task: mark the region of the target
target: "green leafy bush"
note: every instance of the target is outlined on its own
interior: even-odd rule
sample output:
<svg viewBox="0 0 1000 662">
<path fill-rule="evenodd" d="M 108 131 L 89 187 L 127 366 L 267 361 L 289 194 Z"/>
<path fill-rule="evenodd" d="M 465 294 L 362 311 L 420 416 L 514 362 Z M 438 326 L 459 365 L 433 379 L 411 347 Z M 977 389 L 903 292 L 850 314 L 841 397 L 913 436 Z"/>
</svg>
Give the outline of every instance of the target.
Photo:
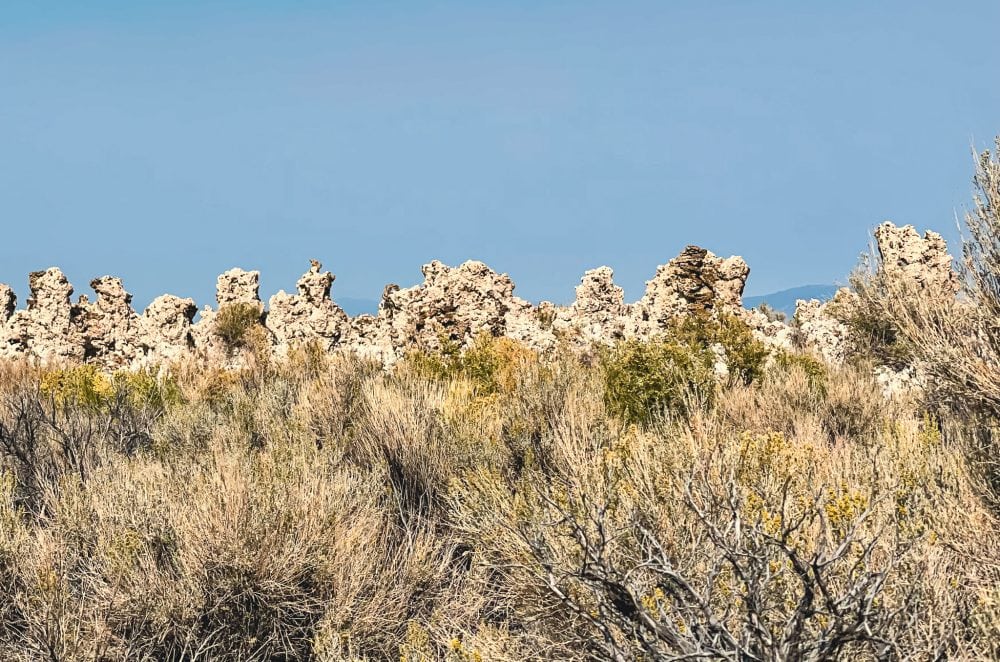
<svg viewBox="0 0 1000 662">
<path fill-rule="evenodd" d="M 728 385 L 749 384 L 763 377 L 770 350 L 754 337 L 751 329 L 741 320 L 733 315 L 687 315 L 675 319 L 662 337 L 649 341 L 627 341 L 620 343 L 602 358 L 607 387 L 607 405 L 612 412 L 630 422 L 647 423 L 661 414 L 682 415 L 689 413 L 686 403 L 693 395 L 703 403 L 711 403 L 716 381 L 715 365 L 719 348 L 728 369 Z"/>
<path fill-rule="evenodd" d="M 675 319 L 668 328 L 667 337 L 672 338 L 681 343 L 705 349 L 718 346 L 722 349 L 728 370 L 730 384 L 749 384 L 763 375 L 769 352 L 766 346 L 755 338 L 749 326 L 736 316 L 723 313 L 713 316 L 698 314 L 686 315 Z"/>
<path fill-rule="evenodd" d="M 711 400 L 715 389 L 714 354 L 705 346 L 668 337 L 647 342 L 633 340 L 621 342 L 601 357 L 605 378 L 605 402 L 610 412 L 629 423 L 648 423 L 663 415 L 686 415 L 692 396 Z"/>
<path fill-rule="evenodd" d="M 169 406 L 181 402 L 182 396 L 176 380 L 170 375 L 159 375 L 152 369 L 130 371 L 124 370 L 109 374 L 91 364 L 70 367 L 49 369 L 40 373 L 39 388 L 42 395 L 51 400 L 59 407 L 77 407 L 105 413 L 116 403 L 133 407 L 140 407 L 162 412 Z"/>
<path fill-rule="evenodd" d="M 169 374 L 158 375 L 153 368 L 133 371 L 124 370 L 115 373 L 110 380 L 116 394 L 120 394 L 130 405 L 137 407 L 147 407 L 158 411 L 162 411 L 183 401 L 181 390 L 175 378 Z"/>
<path fill-rule="evenodd" d="M 746 323 L 732 315 L 721 315 L 716 322 L 716 340 L 724 350 L 731 383 L 749 384 L 763 376 L 766 362 L 770 352 L 764 344 L 755 338 L 752 331 Z"/>
<path fill-rule="evenodd" d="M 39 386 L 42 395 L 52 400 L 56 406 L 62 407 L 73 406 L 95 410 L 105 409 L 115 395 L 115 389 L 109 377 L 94 365 L 80 365 L 71 367 L 46 370 L 40 375 Z"/>
</svg>

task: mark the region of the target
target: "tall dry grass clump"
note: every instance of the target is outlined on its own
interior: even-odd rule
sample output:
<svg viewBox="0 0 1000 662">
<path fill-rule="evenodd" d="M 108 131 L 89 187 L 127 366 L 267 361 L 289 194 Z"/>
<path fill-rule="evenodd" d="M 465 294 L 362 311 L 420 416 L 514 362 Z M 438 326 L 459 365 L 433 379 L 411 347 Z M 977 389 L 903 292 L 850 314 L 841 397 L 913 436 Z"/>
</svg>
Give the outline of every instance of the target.
<svg viewBox="0 0 1000 662">
<path fill-rule="evenodd" d="M 879 269 L 878 255 L 869 257 L 870 268 L 861 270 L 854 280 L 859 302 L 847 319 L 865 354 L 876 356 L 883 363 L 915 369 L 923 386 L 927 405 L 941 413 L 948 423 L 950 413 L 963 420 L 977 423 L 963 426 L 971 452 L 993 495 L 1000 496 L 997 425 L 1000 414 L 1000 235 L 1000 163 L 995 152 L 986 150 L 976 155 L 975 190 L 972 209 L 966 214 L 962 259 L 957 262 L 959 292 L 924 287 Z"/>
<path fill-rule="evenodd" d="M 885 343 L 897 346 L 906 363 L 918 363 L 928 377 L 929 384 L 946 405 L 964 408 L 968 412 L 1000 413 L 1000 327 L 996 324 L 1000 316 L 1000 164 L 995 153 L 985 150 L 976 156 L 975 192 L 972 210 L 965 215 L 965 227 L 968 233 L 963 242 L 963 254 L 958 266 L 961 288 L 958 297 L 919 286 L 907 280 L 880 273 L 858 280 L 859 290 L 868 316 L 883 323 Z M 996 148 L 1000 152 L 1000 137 Z"/>
</svg>

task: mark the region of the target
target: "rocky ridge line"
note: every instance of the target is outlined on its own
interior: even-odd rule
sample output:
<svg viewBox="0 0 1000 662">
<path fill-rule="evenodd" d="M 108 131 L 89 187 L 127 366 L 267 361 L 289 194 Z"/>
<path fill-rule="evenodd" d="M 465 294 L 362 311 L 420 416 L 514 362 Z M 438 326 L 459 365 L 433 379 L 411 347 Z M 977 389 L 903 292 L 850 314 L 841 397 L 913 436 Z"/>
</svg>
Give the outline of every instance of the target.
<svg viewBox="0 0 1000 662">
<path fill-rule="evenodd" d="M 300 343 L 315 343 L 326 352 L 349 350 L 389 366 L 413 349 L 439 350 L 443 341 L 465 347 L 480 333 L 514 338 L 539 351 L 548 350 L 562 337 L 579 347 L 625 339 L 648 339 L 664 331 L 671 320 L 681 315 L 725 311 L 741 316 L 762 340 L 778 348 L 791 348 L 796 331 L 786 323 L 769 319 L 758 310 L 743 310 L 741 299 L 750 268 L 741 257 L 720 258 L 704 248 L 689 245 L 678 256 L 658 268 L 639 301 L 628 304 L 609 267 L 594 268 L 583 275 L 573 303 L 563 307 L 544 301 L 535 305 L 516 296 L 512 279 L 475 260 L 452 268 L 436 260 L 422 267 L 424 282 L 408 289 L 391 284 L 385 288 L 377 314 L 351 318 L 330 298 L 335 276 L 313 259 L 310 269 L 297 281 L 296 293 L 277 292 L 265 307 L 259 296 L 259 272 L 231 269 L 217 278 L 216 308 L 205 307 L 197 324 L 194 300 L 163 294 L 138 315 L 131 306 L 131 296 L 118 278 L 106 276 L 90 282 L 97 297 L 92 303 L 85 294 L 72 303 L 73 287 L 56 267 L 30 274 L 27 308 L 18 311 L 12 288 L 0 284 L 0 357 L 28 356 L 43 361 L 91 362 L 107 369 L 132 368 L 168 363 L 189 355 L 224 362 L 234 360 L 214 329 L 220 308 L 245 303 L 259 311 L 263 335 L 279 356 Z M 928 287 L 954 289 L 957 284 L 943 238 L 930 231 L 922 237 L 912 228 L 884 224 L 874 231 L 884 266 Z M 829 314 L 828 304 L 799 301 L 797 330 L 803 344 L 835 362 L 843 358 L 846 329 Z M 836 296 L 851 297 L 848 289 Z"/>
</svg>

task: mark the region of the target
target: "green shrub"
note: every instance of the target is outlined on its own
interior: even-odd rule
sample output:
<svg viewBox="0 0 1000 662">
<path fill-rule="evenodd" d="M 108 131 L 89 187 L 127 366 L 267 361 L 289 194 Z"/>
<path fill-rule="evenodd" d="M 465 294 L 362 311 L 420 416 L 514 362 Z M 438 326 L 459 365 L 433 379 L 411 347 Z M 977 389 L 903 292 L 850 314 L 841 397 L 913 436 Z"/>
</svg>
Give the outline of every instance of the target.
<svg viewBox="0 0 1000 662">
<path fill-rule="evenodd" d="M 769 352 L 766 346 L 755 338 L 750 327 L 736 316 L 724 313 L 714 316 L 699 314 L 686 315 L 675 319 L 668 328 L 667 336 L 675 339 L 680 343 L 705 349 L 718 345 L 722 347 L 729 373 L 729 384 L 748 384 L 762 376 Z"/>
<path fill-rule="evenodd" d="M 717 348 L 721 348 L 728 370 L 728 385 L 749 384 L 763 377 L 769 349 L 754 337 L 751 328 L 734 315 L 722 314 L 715 316 L 693 314 L 675 318 L 662 337 L 648 342 L 624 341 L 603 356 L 602 361 L 606 379 L 606 403 L 612 412 L 629 422 L 646 423 L 663 413 L 682 416 L 690 413 L 685 403 L 693 393 L 707 403 L 712 401 L 716 378 L 714 369 Z"/>
<path fill-rule="evenodd" d="M 153 369 L 143 369 L 134 371 L 123 370 L 115 373 L 112 377 L 111 382 L 115 393 L 126 400 L 128 404 L 137 407 L 147 407 L 157 411 L 165 411 L 168 407 L 181 403 L 183 399 L 180 387 L 176 380 L 170 374 L 158 375 Z"/>
<path fill-rule="evenodd" d="M 257 305 L 245 301 L 223 305 L 217 313 L 214 322 L 214 332 L 223 342 L 230 351 L 245 346 L 249 339 L 249 331 L 261 322 L 261 311 Z"/>
<path fill-rule="evenodd" d="M 93 412 L 108 412 L 115 403 L 159 412 L 183 400 L 180 388 L 175 379 L 169 375 L 157 375 L 155 370 L 147 369 L 133 371 L 122 370 L 109 375 L 91 363 L 72 367 L 53 369 L 42 372 L 39 385 L 41 394 L 53 401 L 56 406 L 64 408 L 69 407 L 84 409 Z"/>
<path fill-rule="evenodd" d="M 721 315 L 717 322 L 717 334 L 716 341 L 723 347 L 728 368 L 730 383 L 740 383 L 747 385 L 763 376 L 766 362 L 770 352 L 764 344 L 755 338 L 749 326 L 737 317 L 729 315 Z"/>
<path fill-rule="evenodd" d="M 715 387 L 714 354 L 708 347 L 692 342 L 685 342 L 669 337 L 645 342 L 633 340 L 621 342 L 602 356 L 602 365 L 605 377 L 605 402 L 610 412 L 629 423 L 648 423 L 665 414 L 682 416 L 689 413 L 689 403 L 692 396 L 711 400 Z"/>
<path fill-rule="evenodd" d="M 64 368 L 49 369 L 41 373 L 39 385 L 41 394 L 52 401 L 57 407 L 78 407 L 93 410 L 104 410 L 115 396 L 115 389 L 109 377 L 95 366 L 90 364 Z"/>
</svg>

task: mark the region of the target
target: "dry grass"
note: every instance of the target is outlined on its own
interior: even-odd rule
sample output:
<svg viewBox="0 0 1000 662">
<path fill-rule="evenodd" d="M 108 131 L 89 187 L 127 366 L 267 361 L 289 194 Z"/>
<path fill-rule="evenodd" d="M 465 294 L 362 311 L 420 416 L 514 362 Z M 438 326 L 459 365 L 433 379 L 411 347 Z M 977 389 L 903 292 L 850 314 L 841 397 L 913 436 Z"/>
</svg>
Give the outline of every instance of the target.
<svg viewBox="0 0 1000 662">
<path fill-rule="evenodd" d="M 668 659 L 682 655 L 779 659 L 980 657 L 997 653 L 997 523 L 966 460 L 961 421 L 950 421 L 949 438 L 914 404 L 884 401 L 864 370 L 827 368 L 804 356 L 775 361 L 750 384 L 716 384 L 713 398 L 690 398 L 682 416 L 652 417 L 639 427 L 609 413 L 606 368 L 563 354 L 543 360 L 520 348 L 482 338 L 474 355 L 448 369 L 427 370 L 428 358 L 412 359 L 390 373 L 356 360 L 301 351 L 280 362 L 259 362 L 232 372 L 190 365 L 131 381 L 10 363 L 0 366 L 0 658 L 18 660 L 187 659 L 279 660 L 442 659 Z M 130 419 L 145 443 L 121 444 L 114 421 Z"/>
<path fill-rule="evenodd" d="M 878 268 L 878 255 L 871 255 L 853 280 L 858 292 L 857 304 L 847 315 L 855 336 L 868 340 L 861 343 L 862 354 L 891 355 L 899 365 L 913 366 L 924 388 L 924 406 L 936 412 L 947 429 L 957 424 L 964 427 L 974 468 L 989 485 L 987 493 L 994 500 L 1000 493 L 1000 463 L 996 462 L 1000 445 L 997 420 L 1000 416 L 1000 234 L 1000 164 L 996 153 L 986 152 L 976 155 L 975 194 L 972 209 L 965 215 L 966 236 L 959 265 L 960 289 L 956 296 L 922 287 L 904 279 L 887 276 Z"/>
</svg>

